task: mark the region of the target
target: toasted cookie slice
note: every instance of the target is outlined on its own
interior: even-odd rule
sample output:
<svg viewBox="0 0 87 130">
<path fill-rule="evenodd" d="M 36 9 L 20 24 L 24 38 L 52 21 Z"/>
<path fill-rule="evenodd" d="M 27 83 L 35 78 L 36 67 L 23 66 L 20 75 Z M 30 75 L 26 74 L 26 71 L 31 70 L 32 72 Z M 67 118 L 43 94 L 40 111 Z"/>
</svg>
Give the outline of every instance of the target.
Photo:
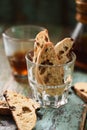
<svg viewBox="0 0 87 130">
<path fill-rule="evenodd" d="M 56 44 L 55 47 L 55 51 L 61 64 L 62 64 L 66 63 L 70 61 L 70 57 L 69 54 L 72 47 L 73 46 L 73 42 L 74 42 L 72 38 L 66 38 Z"/>
<path fill-rule="evenodd" d="M 39 53 L 37 59 L 36 73 L 36 77 L 37 81 L 44 85 L 51 85 L 49 86 L 59 85 L 63 83 L 63 68 L 62 68 L 59 66 L 58 65 L 60 64 L 58 60 L 57 56 L 54 49 L 53 43 L 49 42 L 48 42 L 44 44 L 43 47 Z"/>
<path fill-rule="evenodd" d="M 27 98 L 24 96 L 16 92 L 8 90 L 9 91 L 5 91 L 4 96 L 8 104 L 9 108 L 11 111 L 14 119 L 19 130 L 33 130 L 31 129 L 35 126 L 37 118 L 35 113 L 35 109 L 36 103 L 33 102 L 32 104 L 32 100 Z"/>
<path fill-rule="evenodd" d="M 79 82 L 74 85 L 74 89 L 77 95 L 87 103 L 87 83 L 83 82 Z"/>
<path fill-rule="evenodd" d="M 51 41 L 49 39 L 48 30 L 46 29 L 43 31 L 42 31 L 36 35 L 34 47 L 34 53 L 33 62 L 36 62 L 37 61 L 37 57 L 38 53 L 45 43 Z"/>
</svg>

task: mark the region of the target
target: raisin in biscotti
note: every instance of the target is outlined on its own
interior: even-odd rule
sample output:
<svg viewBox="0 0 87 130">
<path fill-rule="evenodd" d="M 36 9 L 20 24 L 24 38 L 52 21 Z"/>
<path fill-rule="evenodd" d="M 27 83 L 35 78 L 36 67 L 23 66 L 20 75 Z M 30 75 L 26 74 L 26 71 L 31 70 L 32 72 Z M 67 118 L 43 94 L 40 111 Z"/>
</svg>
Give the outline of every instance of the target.
<svg viewBox="0 0 87 130">
<path fill-rule="evenodd" d="M 36 103 L 32 103 L 32 100 L 27 98 L 24 96 L 15 92 L 8 90 L 9 91 L 5 91 L 4 96 L 9 106 L 9 108 L 11 111 L 14 119 L 19 130 L 33 130 L 31 129 L 35 126 L 37 118 L 35 112 L 35 106 L 37 107 L 38 105 L 36 106 Z"/>
<path fill-rule="evenodd" d="M 40 50 L 41 48 L 42 50 L 42 48 L 45 43 L 50 41 L 49 38 L 48 34 L 48 30 L 46 29 L 43 31 L 42 31 L 36 35 L 34 47 L 34 53 L 33 62 L 35 63 L 37 61 L 37 57 L 38 53 Z"/>
<path fill-rule="evenodd" d="M 11 112 L 8 105 L 6 101 L 0 100 L 0 115 L 11 115 Z"/>
<path fill-rule="evenodd" d="M 49 85 L 51 86 L 63 84 L 63 68 L 62 68 L 58 66 L 56 66 L 60 64 L 58 60 L 57 56 L 55 52 L 53 43 L 49 42 L 48 42 L 44 44 L 43 47 L 39 53 L 37 59 L 36 75 L 36 78 L 39 83 L 41 82 L 41 84 L 45 85 Z M 37 65 L 39 64 L 43 65 L 41 66 Z"/>
<path fill-rule="evenodd" d="M 79 82 L 75 84 L 73 88 L 77 95 L 87 103 L 87 83 L 83 82 Z"/>
<path fill-rule="evenodd" d="M 70 54 L 69 56 L 70 52 L 70 51 L 73 45 L 73 41 L 74 42 L 72 38 L 64 38 L 62 41 L 58 42 L 55 46 L 55 51 L 61 64 L 64 64 L 70 61 Z"/>
</svg>

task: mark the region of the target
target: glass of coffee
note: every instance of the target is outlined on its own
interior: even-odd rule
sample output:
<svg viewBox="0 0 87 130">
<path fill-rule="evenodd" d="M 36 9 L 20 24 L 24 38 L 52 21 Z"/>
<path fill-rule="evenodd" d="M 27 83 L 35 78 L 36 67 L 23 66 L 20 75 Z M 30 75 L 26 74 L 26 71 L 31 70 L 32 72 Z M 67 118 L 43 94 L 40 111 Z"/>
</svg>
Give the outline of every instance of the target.
<svg viewBox="0 0 87 130">
<path fill-rule="evenodd" d="M 7 29 L 5 31 L 2 35 L 3 37 L 3 41 L 6 55 L 8 59 L 12 70 L 12 74 L 13 74 L 15 78 L 23 79 L 27 78 L 27 70 L 25 58 L 25 53 L 28 51 L 32 51 L 33 49 L 34 43 L 34 39 L 37 33 L 38 33 L 43 30 L 44 30 L 44 28 L 39 26 L 31 25 L 17 25 L 19 26 L 14 26 L 10 27 Z"/>
</svg>

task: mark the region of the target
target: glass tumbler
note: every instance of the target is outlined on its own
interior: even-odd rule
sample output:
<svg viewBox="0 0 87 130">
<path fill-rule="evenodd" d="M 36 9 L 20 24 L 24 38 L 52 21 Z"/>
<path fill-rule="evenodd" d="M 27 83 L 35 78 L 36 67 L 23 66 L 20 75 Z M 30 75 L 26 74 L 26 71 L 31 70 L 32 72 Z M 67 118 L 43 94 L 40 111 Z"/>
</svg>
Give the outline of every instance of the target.
<svg viewBox="0 0 87 130">
<path fill-rule="evenodd" d="M 32 95 L 34 99 L 40 103 L 42 107 L 50 107 L 57 108 L 67 103 L 68 101 L 68 91 L 71 86 L 73 78 L 74 65 L 76 57 L 74 53 L 72 51 L 71 56 L 71 61 L 65 64 L 55 65 L 45 65 L 34 63 L 33 64 L 32 59 L 31 57 L 33 56 L 29 51 L 26 55 L 27 68 L 28 72 L 28 76 L 29 84 L 32 90 Z M 38 69 L 42 70 L 43 74 L 44 75 L 39 75 L 38 71 L 40 70 Z M 47 73 L 49 69 L 51 73 L 49 74 L 47 74 Z M 43 81 L 44 78 L 44 83 Z M 57 80 L 58 82 L 55 81 Z M 63 82 L 60 82 L 61 81 Z"/>
</svg>

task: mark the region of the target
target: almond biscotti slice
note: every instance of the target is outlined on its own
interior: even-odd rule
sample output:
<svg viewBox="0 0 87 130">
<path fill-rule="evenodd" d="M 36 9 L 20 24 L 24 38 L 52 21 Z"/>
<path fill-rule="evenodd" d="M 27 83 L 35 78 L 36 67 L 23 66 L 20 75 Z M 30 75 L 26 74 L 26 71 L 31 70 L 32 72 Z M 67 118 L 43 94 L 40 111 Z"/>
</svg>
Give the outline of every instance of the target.
<svg viewBox="0 0 87 130">
<path fill-rule="evenodd" d="M 60 64 L 58 60 L 57 56 L 55 52 L 53 43 L 49 42 L 48 42 L 44 44 L 43 47 L 39 53 L 37 59 L 36 74 L 36 78 L 38 82 L 44 85 L 53 86 L 63 84 L 63 68 L 59 66 L 58 65 Z"/>
<path fill-rule="evenodd" d="M 64 38 L 62 41 L 58 42 L 55 46 L 55 51 L 61 64 L 64 64 L 70 61 L 70 56 L 69 56 L 71 48 L 72 48 L 73 44 L 73 42 L 74 42 L 72 38 Z"/>
<path fill-rule="evenodd" d="M 48 30 L 46 29 L 42 31 L 36 35 L 34 47 L 34 53 L 33 62 L 35 63 L 37 60 L 38 53 L 40 50 L 41 48 L 42 50 L 43 46 L 45 43 L 50 41 L 48 33 Z"/>
<path fill-rule="evenodd" d="M 9 91 L 5 91 L 4 96 L 7 102 L 12 113 L 14 119 L 19 130 L 32 130 L 33 126 L 34 128 L 36 123 L 37 118 L 35 112 L 35 108 L 34 103 L 32 103 L 31 99 L 29 99 L 22 95 L 16 92 L 15 92 L 8 90 Z"/>
<path fill-rule="evenodd" d="M 77 95 L 87 103 L 87 83 L 83 82 L 79 82 L 75 84 L 73 88 Z"/>
</svg>

